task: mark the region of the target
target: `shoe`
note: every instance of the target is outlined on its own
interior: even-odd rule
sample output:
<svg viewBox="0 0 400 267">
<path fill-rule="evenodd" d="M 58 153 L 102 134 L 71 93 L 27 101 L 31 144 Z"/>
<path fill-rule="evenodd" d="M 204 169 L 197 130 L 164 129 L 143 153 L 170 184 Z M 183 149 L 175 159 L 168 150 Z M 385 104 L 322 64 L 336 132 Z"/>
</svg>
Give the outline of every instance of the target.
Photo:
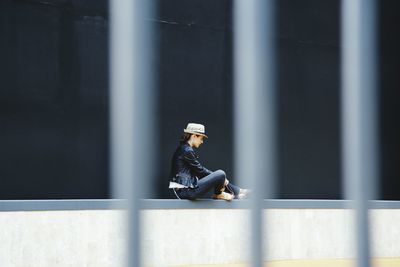
<svg viewBox="0 0 400 267">
<path fill-rule="evenodd" d="M 237 194 L 237 199 L 244 199 L 248 198 L 248 197 L 251 192 L 251 190 L 247 189 L 240 189 L 238 196 Z"/>
<path fill-rule="evenodd" d="M 234 198 L 234 195 L 228 193 L 222 192 L 221 193 L 217 195 L 218 194 L 215 194 L 211 197 L 214 199 L 218 199 L 230 201 Z"/>
</svg>

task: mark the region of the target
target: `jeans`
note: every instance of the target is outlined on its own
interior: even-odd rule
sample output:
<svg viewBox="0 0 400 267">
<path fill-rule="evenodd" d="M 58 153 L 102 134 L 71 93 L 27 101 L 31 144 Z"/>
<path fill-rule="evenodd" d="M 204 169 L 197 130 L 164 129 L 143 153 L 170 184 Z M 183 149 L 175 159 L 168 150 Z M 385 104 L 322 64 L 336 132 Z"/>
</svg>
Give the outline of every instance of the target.
<svg viewBox="0 0 400 267">
<path fill-rule="evenodd" d="M 204 196 L 209 190 L 214 189 L 214 194 L 220 194 L 226 180 L 226 176 L 225 172 L 221 170 L 218 170 L 206 176 L 201 179 L 199 179 L 196 188 L 190 188 L 174 189 L 179 198 L 184 199 L 195 199 Z M 240 188 L 230 183 L 226 187 L 226 191 L 235 195 L 239 195 Z"/>
</svg>

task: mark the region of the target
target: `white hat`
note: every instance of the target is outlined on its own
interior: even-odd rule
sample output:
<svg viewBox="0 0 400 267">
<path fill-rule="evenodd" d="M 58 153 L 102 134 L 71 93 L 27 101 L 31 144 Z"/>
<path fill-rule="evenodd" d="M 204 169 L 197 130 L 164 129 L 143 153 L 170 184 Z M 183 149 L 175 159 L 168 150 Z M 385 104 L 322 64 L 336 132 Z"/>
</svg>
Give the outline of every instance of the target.
<svg viewBox="0 0 400 267">
<path fill-rule="evenodd" d="M 195 134 L 203 136 L 207 138 L 209 137 L 206 135 L 205 134 L 205 129 L 204 125 L 195 123 L 188 123 L 187 127 L 184 130 L 185 133 Z"/>
</svg>

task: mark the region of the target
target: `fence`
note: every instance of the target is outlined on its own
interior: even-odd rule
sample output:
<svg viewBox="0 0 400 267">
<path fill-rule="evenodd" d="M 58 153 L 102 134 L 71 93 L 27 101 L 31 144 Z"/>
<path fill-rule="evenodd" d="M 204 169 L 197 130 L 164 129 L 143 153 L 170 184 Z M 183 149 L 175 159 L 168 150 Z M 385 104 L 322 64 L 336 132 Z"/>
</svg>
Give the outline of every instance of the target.
<svg viewBox="0 0 400 267">
<path fill-rule="evenodd" d="M 151 158 L 152 136 L 154 124 L 151 78 L 151 67 L 148 59 L 152 57 L 151 44 L 151 28 L 144 22 L 147 16 L 152 13 L 151 1 L 134 0 L 111 1 L 111 119 L 111 163 L 115 197 L 127 197 L 129 201 L 130 248 L 133 253 L 129 263 L 130 266 L 140 266 L 140 204 L 140 199 L 147 187 L 144 177 L 151 177 Z M 271 38 L 274 27 L 274 0 L 236 0 L 234 9 L 235 41 L 235 141 L 237 174 L 242 177 L 250 177 L 254 194 L 250 201 L 251 227 L 252 266 L 262 266 L 263 250 L 262 233 L 269 230 L 262 227 L 262 197 L 266 192 L 269 199 L 274 196 L 274 169 L 275 119 L 274 47 Z M 376 111 L 375 96 L 376 92 L 375 5 L 374 0 L 342 0 L 342 118 L 344 179 L 346 198 L 353 200 L 351 203 L 355 209 L 357 262 L 359 267 L 369 267 L 368 212 L 367 200 L 375 196 L 373 192 L 378 166 L 377 162 Z M 265 133 L 265 139 L 257 139 L 254 129 Z M 263 192 L 266 187 L 271 191 Z"/>
</svg>

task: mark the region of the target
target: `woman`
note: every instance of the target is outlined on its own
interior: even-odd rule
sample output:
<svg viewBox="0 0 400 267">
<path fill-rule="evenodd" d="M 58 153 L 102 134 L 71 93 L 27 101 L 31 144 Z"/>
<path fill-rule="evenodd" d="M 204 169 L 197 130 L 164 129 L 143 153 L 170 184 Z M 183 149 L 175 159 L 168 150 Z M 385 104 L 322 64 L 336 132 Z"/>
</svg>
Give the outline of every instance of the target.
<svg viewBox="0 0 400 267">
<path fill-rule="evenodd" d="M 239 198 L 239 199 L 247 197 L 248 190 L 240 188 L 230 183 L 226 178 L 225 172 L 221 170 L 211 171 L 206 168 L 198 161 L 198 157 L 192 148 L 198 148 L 203 142 L 203 138 L 208 138 L 205 134 L 205 129 L 204 125 L 193 123 L 189 123 L 184 131 L 180 144 L 177 148 L 172 158 L 170 177 L 170 183 L 169 188 L 171 188 L 179 199 L 195 199 L 204 196 L 209 190 L 214 189 L 213 199 L 231 200 L 234 198 Z M 226 190 L 230 192 L 224 192 Z"/>
</svg>

